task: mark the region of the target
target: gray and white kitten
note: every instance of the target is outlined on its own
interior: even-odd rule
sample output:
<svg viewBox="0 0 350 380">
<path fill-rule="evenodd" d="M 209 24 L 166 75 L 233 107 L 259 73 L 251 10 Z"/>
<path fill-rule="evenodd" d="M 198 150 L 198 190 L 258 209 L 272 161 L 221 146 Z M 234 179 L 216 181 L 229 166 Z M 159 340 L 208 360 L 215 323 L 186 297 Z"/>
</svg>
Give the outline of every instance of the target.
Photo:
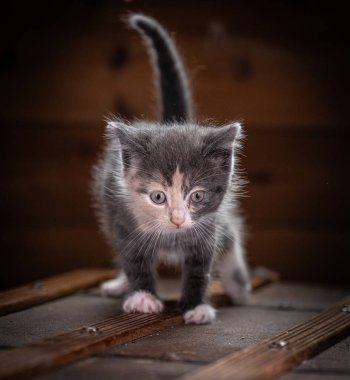
<svg viewBox="0 0 350 380">
<path fill-rule="evenodd" d="M 127 123 L 117 118 L 108 121 L 106 146 L 103 156 L 94 169 L 94 194 L 97 202 L 99 218 L 105 233 L 119 254 L 121 272 L 117 278 L 102 284 L 102 291 L 105 295 L 117 297 L 127 293 L 123 306 L 124 312 L 160 313 L 163 309 L 163 304 L 157 296 L 155 286 L 155 272 L 159 262 L 171 262 L 182 266 L 183 279 L 181 299 L 179 303 L 185 322 L 199 324 L 211 322 L 215 319 L 215 311 L 206 301 L 206 290 L 215 259 L 226 292 L 235 303 L 243 303 L 250 293 L 249 278 L 242 245 L 242 224 L 236 209 L 235 193 L 239 185 L 239 180 L 234 168 L 234 152 L 238 145 L 237 139 L 240 132 L 240 124 L 236 122 L 220 127 L 201 125 L 195 122 L 192 115 L 190 94 L 182 62 L 169 35 L 157 21 L 141 14 L 133 14 L 128 19 L 129 24 L 144 37 L 153 60 L 160 94 L 161 112 L 161 122 L 140 121 Z"/>
</svg>

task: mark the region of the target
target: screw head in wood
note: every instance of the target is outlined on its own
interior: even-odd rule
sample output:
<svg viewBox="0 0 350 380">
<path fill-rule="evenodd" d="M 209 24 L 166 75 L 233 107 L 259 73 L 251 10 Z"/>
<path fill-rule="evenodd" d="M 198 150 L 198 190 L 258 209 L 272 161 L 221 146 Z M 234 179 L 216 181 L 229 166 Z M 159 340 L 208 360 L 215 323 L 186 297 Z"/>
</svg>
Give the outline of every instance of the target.
<svg viewBox="0 0 350 380">
<path fill-rule="evenodd" d="M 341 311 L 346 313 L 350 313 L 350 305 L 348 304 L 346 305 L 344 305 L 341 309 Z"/>
<path fill-rule="evenodd" d="M 97 327 L 93 326 L 88 326 L 90 327 L 85 327 L 81 330 L 85 333 L 91 334 L 91 335 L 100 333 L 99 329 Z"/>
<path fill-rule="evenodd" d="M 44 292 L 45 290 L 46 292 L 47 288 L 45 284 L 38 282 L 36 282 L 30 285 L 30 287 L 31 289 Z"/>
<path fill-rule="evenodd" d="M 281 349 L 286 347 L 288 344 L 288 342 L 284 340 L 279 340 L 281 341 L 276 341 L 271 343 L 269 346 L 269 348 L 277 349 Z"/>
</svg>

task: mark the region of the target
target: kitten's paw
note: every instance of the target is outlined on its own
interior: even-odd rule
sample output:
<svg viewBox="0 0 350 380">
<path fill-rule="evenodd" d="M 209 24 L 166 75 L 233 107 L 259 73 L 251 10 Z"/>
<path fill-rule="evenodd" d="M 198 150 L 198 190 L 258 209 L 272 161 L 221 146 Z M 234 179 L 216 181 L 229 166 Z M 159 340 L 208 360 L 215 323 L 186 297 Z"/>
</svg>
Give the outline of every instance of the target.
<svg viewBox="0 0 350 380">
<path fill-rule="evenodd" d="M 185 324 L 205 324 L 210 323 L 215 320 L 216 312 L 214 308 L 207 304 L 202 304 L 195 307 L 195 308 L 184 313 L 183 317 L 184 317 Z"/>
<path fill-rule="evenodd" d="M 155 296 L 147 292 L 143 291 L 136 291 L 126 299 L 123 305 L 124 312 L 129 313 L 135 312 L 148 313 L 159 313 L 163 311 L 163 305 L 161 301 Z"/>
<path fill-rule="evenodd" d="M 112 280 L 106 281 L 101 284 L 100 289 L 102 295 L 108 297 L 119 297 L 124 295 L 129 289 L 129 284 L 125 274 L 122 274 L 116 278 Z"/>
<path fill-rule="evenodd" d="M 233 304 L 236 305 L 244 305 L 248 303 L 250 298 L 251 290 L 251 286 L 249 278 L 247 274 L 243 274 L 243 272 L 237 269 L 232 276 L 227 276 L 222 279 L 223 284 L 226 294 L 230 297 Z"/>
</svg>

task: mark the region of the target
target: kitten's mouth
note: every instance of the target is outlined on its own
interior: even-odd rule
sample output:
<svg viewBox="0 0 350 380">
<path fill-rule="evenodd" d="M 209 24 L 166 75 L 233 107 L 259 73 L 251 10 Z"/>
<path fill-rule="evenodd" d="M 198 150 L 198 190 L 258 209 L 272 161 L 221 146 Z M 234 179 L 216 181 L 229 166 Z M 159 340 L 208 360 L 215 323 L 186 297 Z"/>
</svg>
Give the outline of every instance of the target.
<svg viewBox="0 0 350 380">
<path fill-rule="evenodd" d="M 167 229 L 170 233 L 174 233 L 177 234 L 188 230 L 189 228 L 189 226 L 184 226 L 182 225 L 178 226 L 172 225 L 167 228 Z"/>
</svg>

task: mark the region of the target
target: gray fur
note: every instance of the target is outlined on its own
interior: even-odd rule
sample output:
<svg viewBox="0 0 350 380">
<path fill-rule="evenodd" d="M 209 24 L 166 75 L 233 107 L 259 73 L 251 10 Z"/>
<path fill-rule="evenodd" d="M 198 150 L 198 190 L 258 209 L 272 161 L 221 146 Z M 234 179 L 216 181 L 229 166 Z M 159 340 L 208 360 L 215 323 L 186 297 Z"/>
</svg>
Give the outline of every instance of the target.
<svg viewBox="0 0 350 380">
<path fill-rule="evenodd" d="M 134 14 L 128 19 L 131 26 L 139 31 L 144 38 L 146 42 L 152 45 L 150 50 L 153 66 L 155 70 L 160 97 L 161 119 L 163 123 L 172 122 L 188 122 L 192 119 L 191 99 L 188 82 L 182 62 L 173 43 L 168 34 L 157 21 L 146 16 L 138 14 Z"/>
<path fill-rule="evenodd" d="M 116 118 L 108 120 L 104 153 L 94 170 L 94 193 L 100 223 L 109 241 L 118 252 L 121 266 L 127 277 L 131 291 L 146 291 L 155 295 L 154 273 L 160 258 L 158 252 L 174 252 L 183 267 L 183 288 L 180 308 L 185 312 L 205 302 L 205 293 L 214 257 L 224 262 L 229 255 L 237 267 L 230 267 L 230 281 L 241 287 L 245 286 L 235 274 L 248 272 L 243 258 L 242 235 L 242 223 L 236 210 L 237 206 L 236 194 L 241 183 L 235 172 L 234 153 L 238 146 L 240 127 L 239 123 L 234 123 L 221 127 L 205 126 L 190 122 L 180 122 L 178 112 L 171 116 L 169 108 L 166 119 L 167 123 L 147 122 L 126 123 Z M 135 184 L 137 196 L 146 196 L 151 183 L 155 182 L 164 187 L 171 187 L 177 171 L 182 175 L 181 190 L 185 198 L 196 186 L 204 190 L 204 200 L 197 204 L 191 203 L 190 217 L 193 222 L 193 227 L 177 230 L 157 227 L 148 222 L 150 226 L 147 230 L 142 226 L 130 187 Z M 171 58 L 173 67 L 182 67 L 175 49 L 163 28 L 153 20 L 142 15 L 135 15 L 130 18 L 131 25 L 135 26 L 136 20 L 142 20 L 143 27 L 137 24 L 138 30 L 145 33 L 150 27 L 156 35 L 172 52 Z M 190 104 L 186 103 L 186 120 L 191 113 Z M 163 55 L 163 50 L 158 50 L 152 54 Z M 188 93 L 182 95 L 182 99 L 188 99 Z M 184 78 L 183 70 L 178 78 Z"/>
<path fill-rule="evenodd" d="M 233 274 L 233 279 L 237 284 L 238 285 L 242 287 L 246 285 L 247 283 L 248 278 L 246 276 L 240 269 L 236 269 Z"/>
</svg>

